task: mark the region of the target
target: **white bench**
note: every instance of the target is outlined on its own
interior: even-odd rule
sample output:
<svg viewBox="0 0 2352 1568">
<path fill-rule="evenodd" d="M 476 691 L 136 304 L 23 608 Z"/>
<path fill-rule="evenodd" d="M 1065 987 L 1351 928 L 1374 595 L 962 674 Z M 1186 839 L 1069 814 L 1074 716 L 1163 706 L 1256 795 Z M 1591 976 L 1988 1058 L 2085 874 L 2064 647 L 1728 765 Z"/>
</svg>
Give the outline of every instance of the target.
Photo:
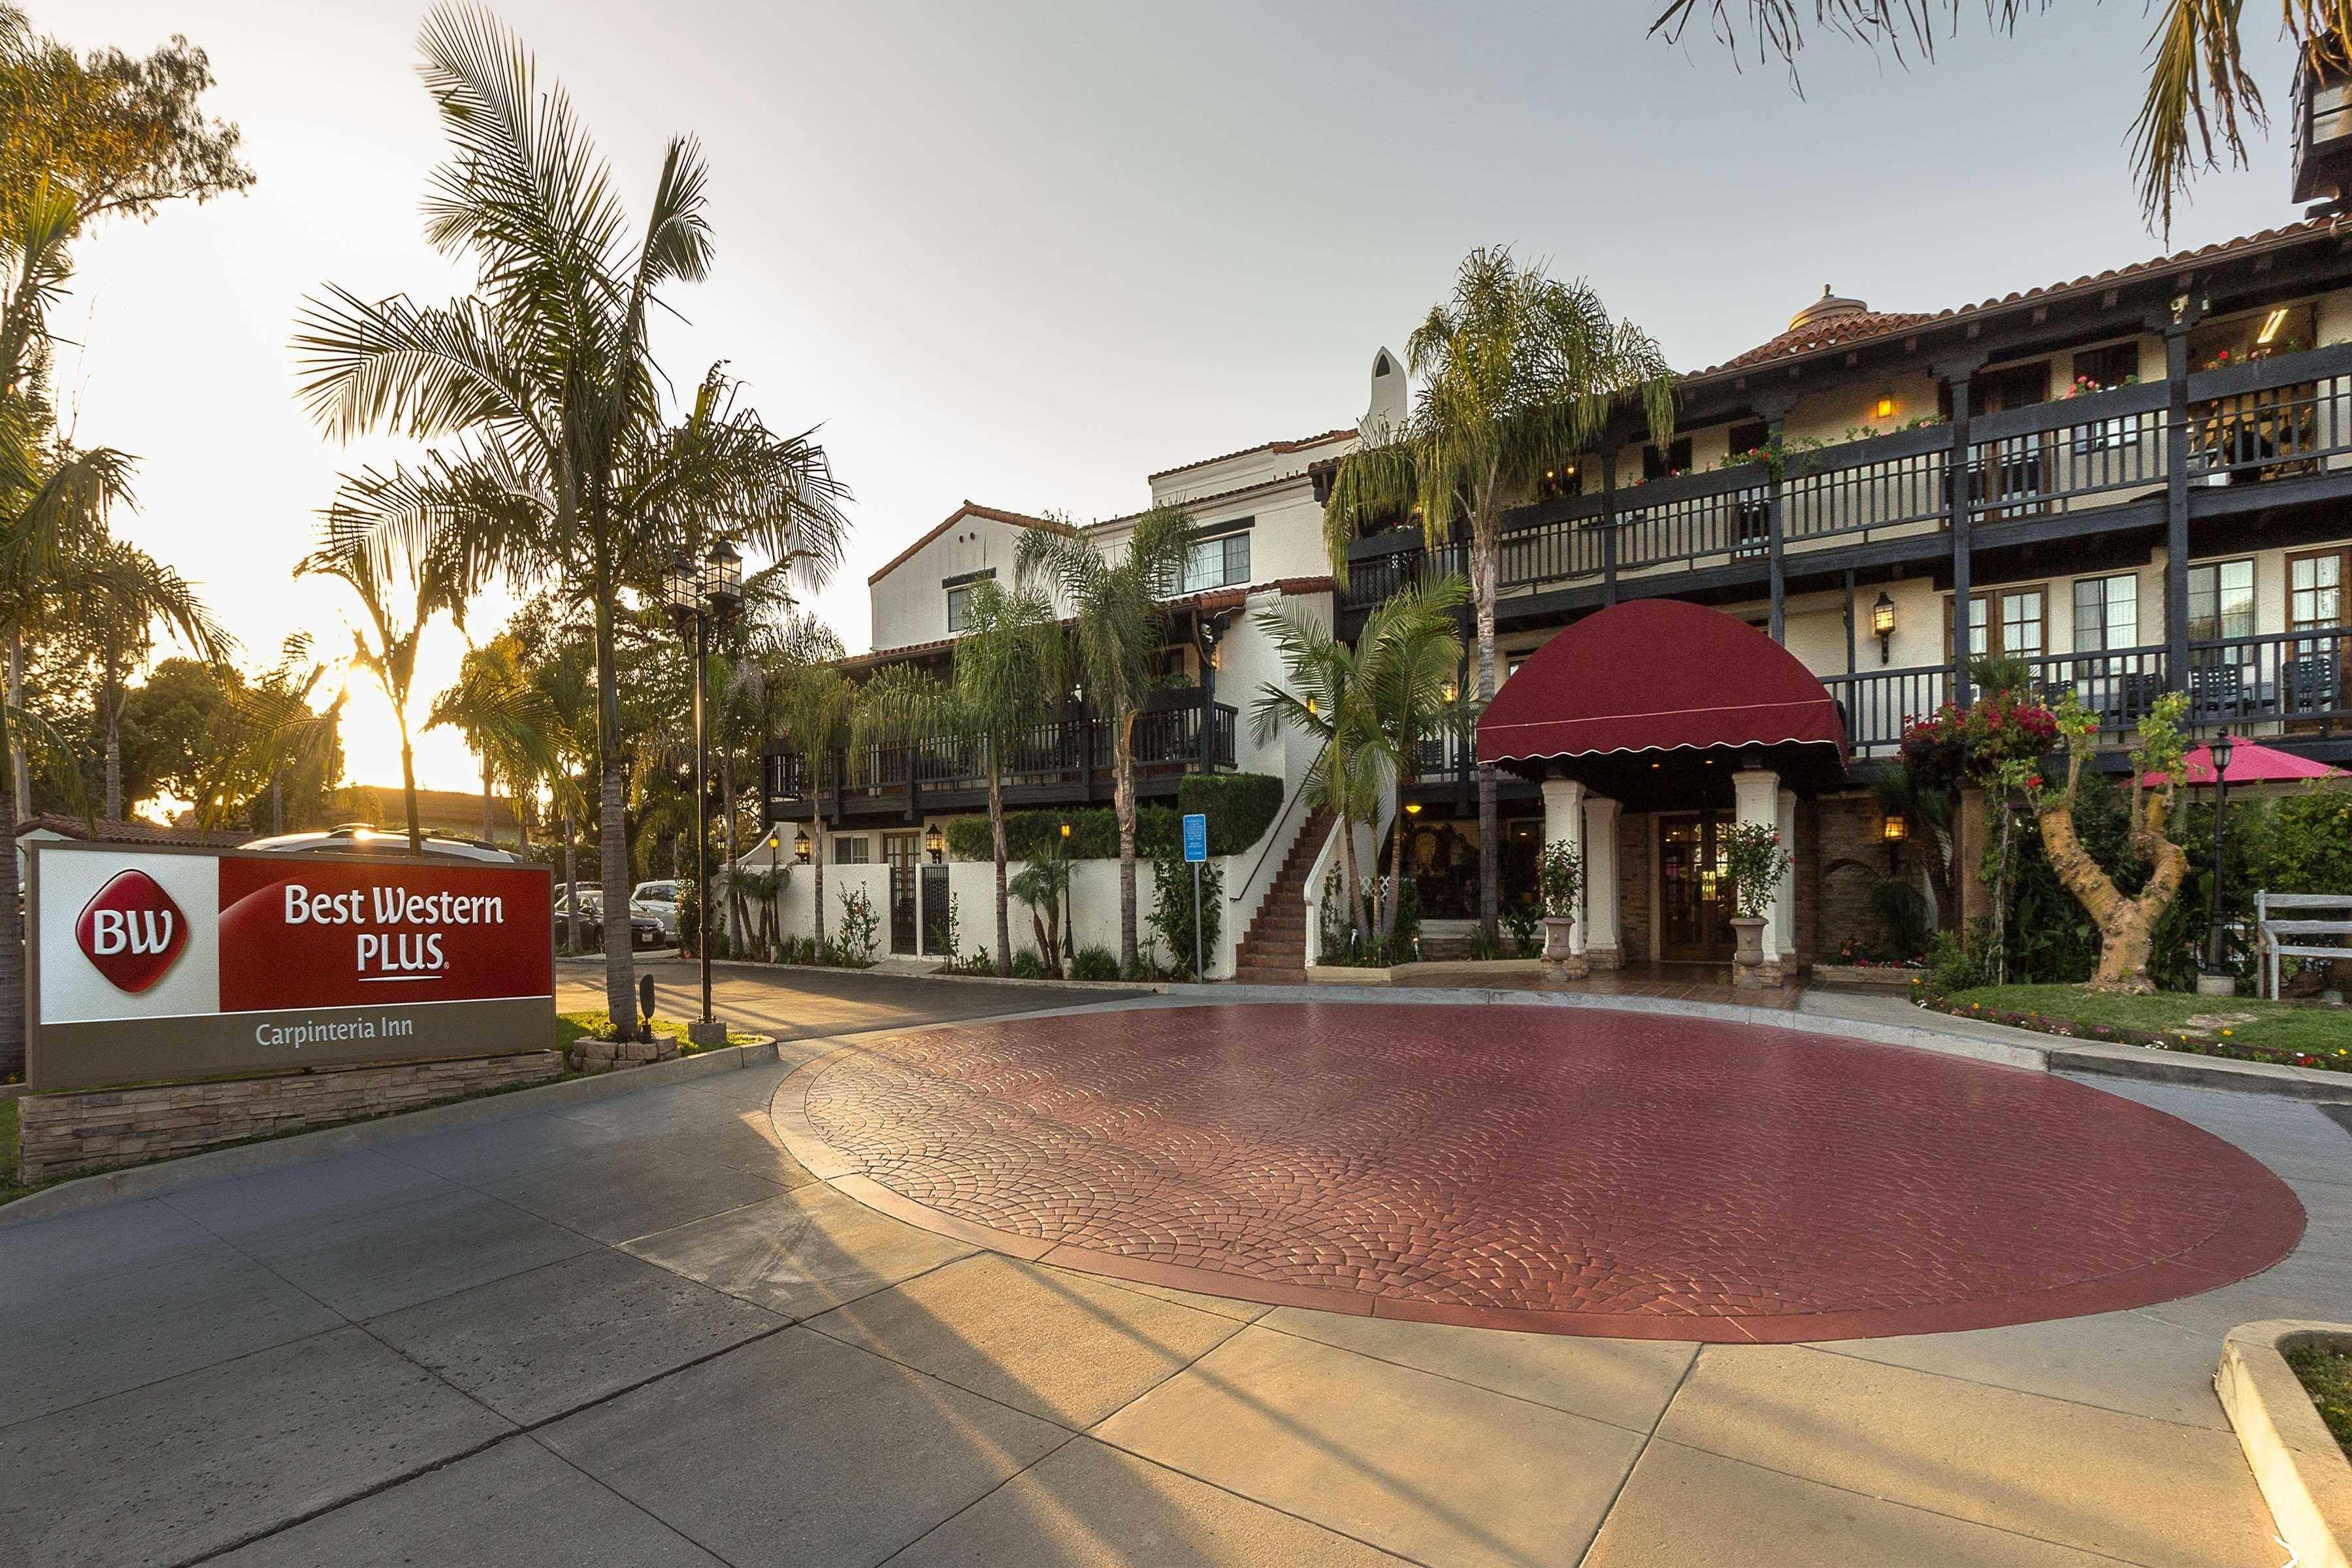
<svg viewBox="0 0 2352 1568">
<path fill-rule="evenodd" d="M 2280 960 L 2284 955 L 2352 963 L 2352 946 L 2282 942 L 2282 938 L 2332 936 L 2352 939 L 2352 895 L 2321 895 L 2257 892 L 2257 938 L 2267 983 L 2266 995 L 2275 1001 L 2280 995 Z M 2273 920 L 2273 910 L 2303 911 L 2344 910 L 2346 918 L 2329 919 L 2306 917 Z"/>
</svg>

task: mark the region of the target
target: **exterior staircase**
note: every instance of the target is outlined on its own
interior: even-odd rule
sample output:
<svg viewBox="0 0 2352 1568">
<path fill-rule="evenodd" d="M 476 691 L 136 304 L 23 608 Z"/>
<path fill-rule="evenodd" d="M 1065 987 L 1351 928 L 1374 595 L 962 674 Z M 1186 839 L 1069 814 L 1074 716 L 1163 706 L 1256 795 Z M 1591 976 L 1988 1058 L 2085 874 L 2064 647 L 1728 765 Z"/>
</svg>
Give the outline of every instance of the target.
<svg viewBox="0 0 2352 1568">
<path fill-rule="evenodd" d="M 1333 821 L 1328 810 L 1315 809 L 1296 837 L 1286 860 L 1263 900 L 1236 952 L 1234 981 L 1244 984 L 1304 984 L 1307 922 L 1313 915 L 1305 884 L 1314 862 L 1328 837 Z"/>
</svg>

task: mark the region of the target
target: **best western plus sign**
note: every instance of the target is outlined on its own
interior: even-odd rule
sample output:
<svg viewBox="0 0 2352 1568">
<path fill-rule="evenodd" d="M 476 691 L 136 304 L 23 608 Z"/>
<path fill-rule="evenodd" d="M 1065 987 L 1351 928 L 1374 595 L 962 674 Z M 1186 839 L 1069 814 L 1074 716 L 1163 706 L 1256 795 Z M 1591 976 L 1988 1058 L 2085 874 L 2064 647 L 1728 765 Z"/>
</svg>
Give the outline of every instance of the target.
<svg viewBox="0 0 2352 1568">
<path fill-rule="evenodd" d="M 389 1059 L 438 1059 L 548 1047 L 552 1038 L 552 935 L 548 873 L 537 868 L 433 860 L 129 851 L 91 845 L 37 846 L 32 863 L 34 1037 L 30 1079 L 36 1088 L 80 1087 Z"/>
</svg>

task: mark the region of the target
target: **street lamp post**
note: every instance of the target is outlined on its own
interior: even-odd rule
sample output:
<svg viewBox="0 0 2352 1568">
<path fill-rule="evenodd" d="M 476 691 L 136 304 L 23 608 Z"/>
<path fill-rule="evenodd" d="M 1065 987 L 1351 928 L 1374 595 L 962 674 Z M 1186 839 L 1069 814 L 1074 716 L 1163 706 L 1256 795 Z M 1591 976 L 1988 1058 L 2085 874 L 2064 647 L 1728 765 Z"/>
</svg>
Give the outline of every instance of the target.
<svg viewBox="0 0 2352 1568">
<path fill-rule="evenodd" d="M 711 952 L 715 925 L 708 872 L 708 786 L 706 668 L 712 636 L 730 624 L 741 608 L 741 563 L 740 554 L 722 539 L 711 546 L 698 566 L 682 548 L 675 554 L 664 584 L 664 599 L 682 640 L 686 641 L 693 656 L 692 708 L 696 890 L 698 917 L 698 949 L 701 998 L 700 1019 L 689 1027 L 689 1037 L 698 1045 L 724 1044 L 724 1036 L 713 1014 Z"/>
<path fill-rule="evenodd" d="M 2216 776 L 2213 867 L 2209 896 L 2209 925 L 2205 973 L 2215 976 L 2226 973 L 2226 935 L 2220 910 L 2220 897 L 2223 877 L 2223 855 L 2228 799 L 2226 772 L 2233 753 L 2233 742 L 2225 731 L 2208 744 L 2209 756 Z"/>
</svg>

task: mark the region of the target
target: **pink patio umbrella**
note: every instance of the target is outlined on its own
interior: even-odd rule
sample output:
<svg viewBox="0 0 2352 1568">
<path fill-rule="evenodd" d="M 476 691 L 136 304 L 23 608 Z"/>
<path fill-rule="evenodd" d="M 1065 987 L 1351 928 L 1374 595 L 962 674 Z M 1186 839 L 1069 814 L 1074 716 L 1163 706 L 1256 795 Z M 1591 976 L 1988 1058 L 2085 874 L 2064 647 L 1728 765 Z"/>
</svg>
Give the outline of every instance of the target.
<svg viewBox="0 0 2352 1568">
<path fill-rule="evenodd" d="M 2198 745 L 2185 753 L 2182 784 L 2189 789 L 2220 787 L 2217 806 L 2225 807 L 2231 788 L 2270 786 L 2269 794 L 2307 781 L 2347 777 L 2344 770 L 2224 734 L 2213 743 L 2221 748 L 2221 768 L 2217 778 L 2212 745 Z M 2205 994 L 2210 975 L 2215 982 L 2211 994 L 2221 995 L 2233 982 L 2226 978 L 2226 933 L 2221 917 L 2221 873 L 2227 809 L 2215 810 L 2213 864 L 2216 869 L 2209 898 L 2209 921 L 2206 954 L 2198 987 Z M 2140 779 L 2144 787 L 2158 788 L 2165 784 L 2167 773 L 2150 771 Z"/>
<path fill-rule="evenodd" d="M 2285 752 L 2242 740 L 2227 740 L 2226 774 L 2221 781 L 2233 789 L 2248 785 L 2290 784 L 2308 780 L 2348 777 L 2346 771 Z M 2186 752 L 2184 787 L 2212 788 L 2217 783 L 2210 745 L 2198 745 Z M 2150 771 L 2141 778 L 2144 787 L 2156 788 L 2164 784 L 2165 773 Z"/>
</svg>

